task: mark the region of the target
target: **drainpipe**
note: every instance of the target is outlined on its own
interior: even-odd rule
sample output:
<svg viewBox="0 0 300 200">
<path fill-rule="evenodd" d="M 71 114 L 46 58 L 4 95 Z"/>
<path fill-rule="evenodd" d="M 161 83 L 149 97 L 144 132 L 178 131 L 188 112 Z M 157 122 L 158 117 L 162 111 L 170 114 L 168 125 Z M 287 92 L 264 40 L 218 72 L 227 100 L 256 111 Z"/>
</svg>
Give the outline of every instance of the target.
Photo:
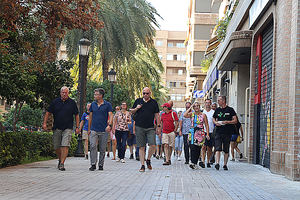
<svg viewBox="0 0 300 200">
<path fill-rule="evenodd" d="M 245 156 L 249 157 L 248 156 L 248 149 L 250 141 L 248 140 L 250 140 L 249 133 L 249 123 L 250 115 L 248 118 L 248 112 L 250 109 L 249 101 L 248 92 L 250 89 L 250 87 L 248 87 L 247 89 L 246 87 L 245 94 L 245 123 L 244 136 L 245 140 L 246 140 L 248 141 L 244 141 L 244 152 Z M 248 108 L 247 110 L 247 106 L 248 104 Z"/>
</svg>

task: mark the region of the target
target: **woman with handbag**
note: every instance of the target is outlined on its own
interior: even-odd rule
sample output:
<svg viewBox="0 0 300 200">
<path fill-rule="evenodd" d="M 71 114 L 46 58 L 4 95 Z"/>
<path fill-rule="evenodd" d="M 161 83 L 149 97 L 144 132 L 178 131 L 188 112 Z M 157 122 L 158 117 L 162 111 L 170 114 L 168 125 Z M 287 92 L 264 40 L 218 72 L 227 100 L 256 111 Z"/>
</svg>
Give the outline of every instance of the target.
<svg viewBox="0 0 300 200">
<path fill-rule="evenodd" d="M 188 138 L 190 146 L 191 152 L 191 161 L 190 168 L 195 169 L 197 169 L 197 166 L 200 155 L 201 149 L 205 141 L 205 136 L 209 141 L 209 134 L 205 133 L 205 130 L 209 130 L 209 127 L 207 117 L 204 113 L 202 113 L 200 109 L 200 105 L 198 102 L 194 102 L 192 106 L 184 113 L 184 117 L 189 118 L 191 118 L 192 125 L 189 134 Z M 190 111 L 193 107 L 194 111 L 195 112 L 190 112 Z M 205 126 L 206 129 L 204 129 L 204 124 Z"/>
<path fill-rule="evenodd" d="M 242 142 L 243 140 L 243 130 L 241 124 L 238 119 L 237 117 L 237 124 L 235 124 L 235 133 L 232 135 L 230 143 L 231 149 L 231 153 L 232 157 L 231 161 L 235 161 L 235 159 L 234 150 L 235 150 L 239 153 L 240 157 L 241 160 L 243 157 L 243 156 L 239 148 L 238 149 L 238 144 Z M 240 135 L 241 132 L 241 137 Z"/>
</svg>

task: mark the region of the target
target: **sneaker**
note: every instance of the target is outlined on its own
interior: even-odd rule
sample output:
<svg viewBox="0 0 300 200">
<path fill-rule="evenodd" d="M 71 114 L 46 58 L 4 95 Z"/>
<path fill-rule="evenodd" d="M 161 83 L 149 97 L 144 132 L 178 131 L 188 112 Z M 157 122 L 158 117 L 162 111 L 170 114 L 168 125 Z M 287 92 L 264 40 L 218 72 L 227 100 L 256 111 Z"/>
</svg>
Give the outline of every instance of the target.
<svg viewBox="0 0 300 200">
<path fill-rule="evenodd" d="M 201 161 L 200 163 L 199 161 L 199 166 L 203 168 L 205 168 L 205 164 Z"/>
<path fill-rule="evenodd" d="M 131 154 L 129 159 L 134 159 L 134 158 L 133 154 Z"/>
<path fill-rule="evenodd" d="M 123 159 L 119 160 L 122 162 L 120 163 L 125 163 L 125 160 Z"/>
<path fill-rule="evenodd" d="M 164 162 L 163 165 L 170 165 L 170 162 Z"/>
<path fill-rule="evenodd" d="M 145 172 L 145 165 L 142 165 L 139 171 L 140 172 Z"/>
<path fill-rule="evenodd" d="M 243 154 L 241 152 L 240 157 L 241 160 L 243 158 Z"/>
<path fill-rule="evenodd" d="M 121 160 L 119 157 L 116 161 L 116 162 L 120 162 Z"/>
<path fill-rule="evenodd" d="M 140 161 L 140 158 L 138 157 L 135 158 L 137 159 L 135 160 Z"/>
<path fill-rule="evenodd" d="M 196 165 L 195 164 L 191 164 L 188 166 L 192 169 L 196 169 Z"/>
<path fill-rule="evenodd" d="M 98 170 L 104 171 L 103 170 L 103 166 L 99 166 Z"/>
<path fill-rule="evenodd" d="M 86 154 L 85 157 L 86 160 L 88 160 L 88 154 Z"/>
<path fill-rule="evenodd" d="M 62 161 L 58 160 L 58 164 L 57 168 L 59 169 L 61 162 Z"/>
<path fill-rule="evenodd" d="M 184 164 L 189 164 L 188 160 L 187 162 L 186 160 Z"/>
<path fill-rule="evenodd" d="M 220 165 L 218 164 L 215 165 L 216 170 L 219 170 Z"/>
<path fill-rule="evenodd" d="M 181 158 L 179 156 L 177 160 L 180 161 L 181 161 Z"/>
<path fill-rule="evenodd" d="M 211 167 L 210 163 L 207 163 L 207 168 L 211 168 Z"/>
<path fill-rule="evenodd" d="M 94 171 L 96 169 L 96 165 L 92 165 L 89 169 L 90 171 Z"/>
<path fill-rule="evenodd" d="M 225 165 L 224 164 L 223 169 L 227 171 L 228 169 L 227 165 Z"/>
<path fill-rule="evenodd" d="M 232 157 L 231 161 L 235 161 L 234 157 L 233 159 Z"/>
<path fill-rule="evenodd" d="M 151 161 L 150 160 L 146 160 L 147 168 L 150 170 L 152 170 Z"/>
<path fill-rule="evenodd" d="M 60 163 L 59 168 L 60 171 L 65 171 L 64 164 Z"/>
</svg>

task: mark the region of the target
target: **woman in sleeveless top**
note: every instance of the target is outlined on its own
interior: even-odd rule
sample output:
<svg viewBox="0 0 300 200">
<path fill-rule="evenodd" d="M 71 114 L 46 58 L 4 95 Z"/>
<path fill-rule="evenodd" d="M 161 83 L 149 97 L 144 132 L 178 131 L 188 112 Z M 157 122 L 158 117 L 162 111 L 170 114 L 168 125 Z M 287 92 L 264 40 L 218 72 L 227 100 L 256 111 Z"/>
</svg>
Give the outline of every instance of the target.
<svg viewBox="0 0 300 200">
<path fill-rule="evenodd" d="M 205 141 L 205 136 L 209 141 L 209 134 L 205 134 L 205 130 L 209 130 L 209 127 L 207 117 L 204 113 L 202 113 L 200 109 L 200 105 L 197 101 L 184 113 L 184 117 L 189 118 L 191 118 L 192 125 L 189 133 L 189 137 L 188 137 L 191 153 L 191 162 L 190 166 L 193 170 L 197 168 L 198 161 L 200 156 L 201 148 Z M 190 112 L 190 111 L 193 107 L 194 112 Z M 204 124 L 205 126 L 206 129 L 204 129 Z"/>
<path fill-rule="evenodd" d="M 124 157 L 125 159 L 126 144 L 127 138 L 129 134 L 129 131 L 128 124 L 132 123 L 131 122 L 131 116 L 129 112 L 127 110 L 127 106 L 126 102 L 122 102 L 121 106 L 121 110 L 116 113 L 114 118 L 113 129 L 113 133 L 115 134 L 117 141 L 118 156 L 118 160 L 116 161 L 120 161 L 123 163 L 125 163 Z"/>
</svg>

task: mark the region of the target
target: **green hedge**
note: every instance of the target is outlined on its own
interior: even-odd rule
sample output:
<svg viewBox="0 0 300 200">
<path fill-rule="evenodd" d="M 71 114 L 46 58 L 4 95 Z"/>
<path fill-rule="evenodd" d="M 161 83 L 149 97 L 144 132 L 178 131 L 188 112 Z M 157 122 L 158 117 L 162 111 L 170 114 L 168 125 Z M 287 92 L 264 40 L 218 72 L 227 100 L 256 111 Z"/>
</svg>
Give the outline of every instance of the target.
<svg viewBox="0 0 300 200">
<path fill-rule="evenodd" d="M 10 132 L 0 133 L 0 168 L 19 164 L 25 160 L 29 160 L 33 161 L 37 160 L 41 157 L 51 157 L 55 158 L 56 156 L 53 147 L 52 136 L 52 132 L 27 132 Z M 69 156 L 73 156 L 77 146 L 77 142 L 75 137 L 73 134 L 71 142 L 71 146 L 69 150 Z"/>
</svg>

